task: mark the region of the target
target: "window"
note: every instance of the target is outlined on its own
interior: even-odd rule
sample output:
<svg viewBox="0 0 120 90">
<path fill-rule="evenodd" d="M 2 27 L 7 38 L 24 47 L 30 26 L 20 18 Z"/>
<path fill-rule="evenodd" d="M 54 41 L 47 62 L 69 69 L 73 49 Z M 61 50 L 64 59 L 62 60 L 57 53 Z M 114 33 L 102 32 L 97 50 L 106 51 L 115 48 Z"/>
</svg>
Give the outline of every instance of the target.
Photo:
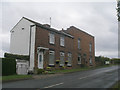
<svg viewBox="0 0 120 90">
<path fill-rule="evenodd" d="M 53 51 L 49 51 L 49 65 L 54 65 L 55 52 Z"/>
<path fill-rule="evenodd" d="M 78 49 L 80 49 L 80 37 L 78 40 Z"/>
<path fill-rule="evenodd" d="M 92 65 L 92 58 L 90 58 L 89 61 L 90 65 Z"/>
<path fill-rule="evenodd" d="M 63 46 L 65 45 L 64 41 L 64 37 L 60 37 L 60 45 Z"/>
<path fill-rule="evenodd" d="M 81 56 L 82 55 L 78 54 L 78 64 L 81 64 Z"/>
<path fill-rule="evenodd" d="M 64 52 L 60 52 L 60 66 L 64 66 Z"/>
<path fill-rule="evenodd" d="M 49 43 L 51 44 L 55 44 L 55 35 L 52 33 L 50 33 L 49 36 Z"/>
<path fill-rule="evenodd" d="M 92 52 L 92 44 L 90 42 L 89 47 L 89 51 Z"/>
<path fill-rule="evenodd" d="M 68 53 L 68 62 L 67 66 L 71 66 L 72 62 L 72 54 L 70 53 Z"/>
</svg>

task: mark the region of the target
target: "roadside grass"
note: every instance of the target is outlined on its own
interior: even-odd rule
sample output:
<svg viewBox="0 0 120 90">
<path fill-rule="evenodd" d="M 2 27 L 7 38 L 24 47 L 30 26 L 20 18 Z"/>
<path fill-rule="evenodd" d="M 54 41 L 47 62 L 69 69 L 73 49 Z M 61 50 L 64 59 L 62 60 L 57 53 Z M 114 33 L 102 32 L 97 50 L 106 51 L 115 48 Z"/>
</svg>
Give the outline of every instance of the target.
<svg viewBox="0 0 120 90">
<path fill-rule="evenodd" d="M 89 70 L 89 67 L 82 67 L 84 68 L 80 68 L 70 69 L 58 70 L 53 70 L 50 72 L 57 73 L 67 73 L 80 71 Z"/>
<path fill-rule="evenodd" d="M 2 76 L 0 76 L 0 83 L 2 80 Z"/>
<path fill-rule="evenodd" d="M 66 73 L 70 73 L 74 72 L 85 71 L 95 69 L 107 67 L 114 66 L 112 65 L 102 65 L 104 66 L 90 67 L 84 67 L 72 69 L 67 69 L 59 70 L 61 69 L 49 71 L 47 74 L 57 74 L 64 73 L 62 74 Z M 33 75 L 10 75 L 8 76 L 4 76 L 0 77 L 0 81 L 7 82 L 7 81 L 11 81 L 20 80 L 29 79 L 33 77 Z M 43 75 L 44 75 L 44 74 L 43 73 Z"/>
<path fill-rule="evenodd" d="M 32 75 L 11 75 L 7 76 L 2 76 L 0 79 L 2 79 L 3 83 L 5 81 L 17 80 L 26 79 L 32 78 Z"/>
<path fill-rule="evenodd" d="M 58 69 L 59 70 L 53 70 L 50 72 L 54 74 L 57 73 L 69 73 L 74 72 L 83 71 L 95 69 L 107 67 L 113 66 L 115 65 L 102 65 L 104 66 L 91 67 L 84 67 L 72 69 L 66 69 L 62 70 Z"/>
<path fill-rule="evenodd" d="M 117 89 L 120 90 L 120 81 L 118 81 L 113 85 L 111 90 L 115 90 L 115 88 L 119 88 Z"/>
</svg>

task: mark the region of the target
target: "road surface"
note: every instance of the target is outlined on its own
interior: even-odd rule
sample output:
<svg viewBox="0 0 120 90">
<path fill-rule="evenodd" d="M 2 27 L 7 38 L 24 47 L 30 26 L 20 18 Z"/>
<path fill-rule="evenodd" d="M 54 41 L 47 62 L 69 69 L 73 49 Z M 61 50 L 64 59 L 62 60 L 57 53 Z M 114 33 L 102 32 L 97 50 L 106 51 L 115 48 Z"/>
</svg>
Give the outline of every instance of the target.
<svg viewBox="0 0 120 90">
<path fill-rule="evenodd" d="M 111 66 L 113 67 L 102 68 L 86 71 L 77 72 L 61 75 L 47 78 L 41 79 L 35 79 L 19 81 L 5 83 L 3 84 L 3 88 L 108 88 L 112 86 L 117 80 L 118 82 L 118 66 Z"/>
</svg>

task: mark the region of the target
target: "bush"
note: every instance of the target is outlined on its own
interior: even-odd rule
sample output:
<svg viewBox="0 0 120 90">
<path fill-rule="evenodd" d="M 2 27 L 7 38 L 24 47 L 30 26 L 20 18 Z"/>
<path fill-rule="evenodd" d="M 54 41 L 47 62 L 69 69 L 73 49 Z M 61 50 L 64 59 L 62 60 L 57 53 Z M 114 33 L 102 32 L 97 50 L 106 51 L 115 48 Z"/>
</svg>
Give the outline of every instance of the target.
<svg viewBox="0 0 120 90">
<path fill-rule="evenodd" d="M 37 74 L 42 74 L 44 71 L 44 69 L 37 69 Z"/>
<path fill-rule="evenodd" d="M 110 59 L 108 57 L 98 56 L 99 57 L 95 57 L 95 61 L 97 66 L 98 66 L 101 65 L 99 66 L 105 65 L 105 61 L 110 61 Z"/>
<path fill-rule="evenodd" d="M 19 55 L 7 53 L 6 54 L 5 52 L 4 57 L 9 58 L 20 59 L 25 60 L 29 60 L 29 56 L 25 55 Z"/>
<path fill-rule="evenodd" d="M 120 64 L 120 58 L 115 58 L 111 59 L 111 62 L 114 64 Z"/>
<path fill-rule="evenodd" d="M 2 74 L 3 76 L 16 74 L 16 63 L 15 59 L 9 58 L 2 58 Z"/>
</svg>

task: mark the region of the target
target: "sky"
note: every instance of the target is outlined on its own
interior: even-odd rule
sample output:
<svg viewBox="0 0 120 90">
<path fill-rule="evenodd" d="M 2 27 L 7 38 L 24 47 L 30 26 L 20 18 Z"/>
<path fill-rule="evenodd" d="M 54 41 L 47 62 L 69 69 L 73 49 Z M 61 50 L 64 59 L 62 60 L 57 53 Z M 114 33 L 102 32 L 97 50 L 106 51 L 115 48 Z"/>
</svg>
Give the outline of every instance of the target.
<svg viewBox="0 0 120 90">
<path fill-rule="evenodd" d="M 63 1 L 57 2 L 54 0 L 54 2 L 49 2 L 47 1 L 43 2 L 42 0 L 38 1 L 34 0 L 28 1 L 18 0 L 18 2 L 14 1 L 16 0 L 9 1 L 11 0 L 5 0 L 3 3 L 3 0 L 0 4 L 0 12 L 2 12 L 0 15 L 0 20 L 1 18 L 0 25 L 0 57 L 2 57 L 4 56 L 4 52 L 9 52 L 10 44 L 10 31 L 14 26 L 23 16 L 38 22 L 42 24 L 48 23 L 49 25 L 50 21 L 50 16 L 51 18 L 51 24 L 52 28 L 54 28 L 58 30 L 65 29 L 69 28 L 70 26 L 74 26 L 94 36 L 95 38 L 95 56 L 103 56 L 111 58 L 117 58 L 118 56 L 118 27 L 117 14 L 116 7 L 117 9 L 117 4 L 116 0 L 108 0 L 111 2 L 107 2 L 101 1 L 102 2 L 97 2 L 91 1 L 93 2 L 87 1 L 88 2 L 83 1 L 71 0 L 69 2 L 67 1 Z"/>
</svg>

